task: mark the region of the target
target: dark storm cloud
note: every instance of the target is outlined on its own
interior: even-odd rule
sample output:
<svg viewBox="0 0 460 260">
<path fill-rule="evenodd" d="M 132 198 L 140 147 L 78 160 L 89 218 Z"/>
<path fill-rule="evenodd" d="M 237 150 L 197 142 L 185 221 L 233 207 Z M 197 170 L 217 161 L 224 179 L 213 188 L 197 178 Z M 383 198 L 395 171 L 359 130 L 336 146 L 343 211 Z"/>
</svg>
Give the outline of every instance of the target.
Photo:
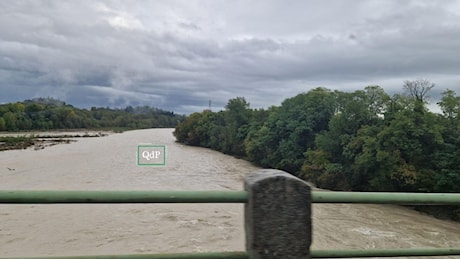
<svg viewBox="0 0 460 260">
<path fill-rule="evenodd" d="M 102 106 L 151 105 L 181 113 L 189 113 L 207 108 L 210 99 L 214 109 L 222 109 L 230 98 L 243 95 L 255 108 L 277 105 L 284 99 L 318 86 L 346 90 L 361 89 L 368 85 L 380 85 L 392 93 L 400 90 L 404 80 L 426 77 L 438 85 L 432 94 L 434 100 L 447 88 L 459 91 L 460 51 L 460 5 L 458 1 L 353 1 L 353 5 L 346 1 L 252 1 L 249 9 L 247 1 L 6 1 L 0 2 L 0 102 L 11 102 L 39 96 L 53 96 L 80 107 Z"/>
</svg>

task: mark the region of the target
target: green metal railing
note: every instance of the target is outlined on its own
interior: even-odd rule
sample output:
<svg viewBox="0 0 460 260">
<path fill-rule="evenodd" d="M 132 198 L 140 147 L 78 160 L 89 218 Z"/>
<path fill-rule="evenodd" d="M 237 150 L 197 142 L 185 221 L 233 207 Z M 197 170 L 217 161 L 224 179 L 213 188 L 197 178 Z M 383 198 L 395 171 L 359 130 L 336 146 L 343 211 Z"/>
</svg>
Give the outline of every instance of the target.
<svg viewBox="0 0 460 260">
<path fill-rule="evenodd" d="M 400 193 L 378 192 L 339 192 L 317 191 L 312 191 L 312 203 L 348 203 L 371 204 L 382 204 L 405 205 L 460 205 L 460 194 L 456 193 Z"/>
<path fill-rule="evenodd" d="M 338 250 L 311 250 L 309 255 L 313 258 L 344 258 L 367 257 L 391 257 L 414 256 L 439 256 L 460 255 L 460 248 L 416 248 L 414 249 L 360 249 Z M 214 252 L 192 253 L 179 253 L 157 254 L 108 255 L 76 256 L 42 257 L 48 259 L 70 259 L 74 258 L 83 259 L 248 259 L 249 255 L 245 252 Z"/>
<path fill-rule="evenodd" d="M 111 203 L 247 203 L 248 192 L 242 191 L 14 191 L 0 191 L 0 203 L 5 204 L 44 204 L 63 203 L 67 204 L 72 203 L 102 203 L 106 204 Z M 371 204 L 415 205 L 460 205 L 460 194 L 454 193 L 395 193 L 373 192 L 345 192 L 311 191 L 312 203 L 348 203 Z"/>
<path fill-rule="evenodd" d="M 72 203 L 161 203 L 245 203 L 247 200 L 247 193 L 236 191 L 0 191 L 0 203 L 7 204 L 44 204 L 63 203 L 67 204 Z"/>
<path fill-rule="evenodd" d="M 248 199 L 248 193 L 244 191 L 0 191 L 0 204 L 29 204 L 78 203 L 246 203 Z M 460 205 L 460 194 L 438 193 L 431 194 L 421 193 L 388 193 L 366 192 L 343 192 L 311 191 L 311 197 L 312 203 L 351 203 L 417 205 Z M 414 248 L 412 249 L 370 249 L 332 250 L 311 250 L 309 255 L 313 258 L 334 258 L 357 257 L 390 257 L 413 256 L 433 256 L 460 255 L 460 248 Z M 149 254 L 131 255 L 113 255 L 44 257 L 47 258 L 116 258 L 120 259 L 165 258 L 248 258 L 248 254 L 244 252 L 208 252 L 204 253 Z"/>
</svg>

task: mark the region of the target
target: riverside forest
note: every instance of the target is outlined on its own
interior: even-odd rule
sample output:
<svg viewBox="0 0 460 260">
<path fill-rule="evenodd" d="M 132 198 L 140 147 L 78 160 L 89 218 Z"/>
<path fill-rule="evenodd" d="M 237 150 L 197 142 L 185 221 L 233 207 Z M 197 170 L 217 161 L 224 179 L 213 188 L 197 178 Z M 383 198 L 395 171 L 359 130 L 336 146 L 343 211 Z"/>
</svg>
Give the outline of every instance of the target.
<svg viewBox="0 0 460 260">
<path fill-rule="evenodd" d="M 405 81 L 401 92 L 391 96 L 378 86 L 369 86 L 353 92 L 346 92 L 319 87 L 285 100 L 278 106 L 273 106 L 267 109 L 251 109 L 244 97 L 237 97 L 229 100 L 224 111 L 214 112 L 207 110 L 191 114 L 175 128 L 174 134 L 178 142 L 190 145 L 206 147 L 245 159 L 263 167 L 284 170 L 302 179 L 313 182 L 317 187 L 335 190 L 361 191 L 440 192 L 460 192 L 460 97 L 452 90 L 444 90 L 438 104 L 442 111 L 442 115 L 428 110 L 429 92 L 435 85 L 426 80 Z M 424 206 L 416 209 L 428 211 L 437 216 L 460 220 L 460 207 L 446 207 Z"/>
<path fill-rule="evenodd" d="M 125 130 L 151 128 L 169 128 L 174 127 L 186 117 L 182 115 L 177 115 L 172 112 L 166 111 L 148 106 L 136 107 L 129 106 L 123 109 L 99 108 L 93 107 L 89 110 L 85 109 L 80 109 L 59 100 L 51 98 L 36 98 L 34 99 L 0 105 L 0 131 L 20 131 L 73 130 L 77 129 L 92 130 L 109 130 L 120 132 Z M 70 136 L 66 134 L 58 136 L 54 135 L 48 136 L 37 136 L 33 135 L 25 136 L 0 136 L 0 151 L 15 149 L 24 149 L 31 146 L 35 146 L 35 149 L 41 149 L 45 147 L 45 142 L 49 145 L 53 145 L 57 143 L 67 143 L 73 141 L 68 139 L 62 139 L 69 137 L 86 137 L 103 136 L 103 134 L 92 135 L 87 133 L 81 136 L 79 135 Z"/>
<path fill-rule="evenodd" d="M 40 130 L 86 129 L 102 129 L 121 130 L 155 128 L 165 128 L 174 127 L 186 117 L 182 115 L 177 115 L 171 112 L 160 109 L 147 106 L 142 106 L 136 107 L 128 106 L 123 109 L 115 109 L 99 107 L 93 107 L 89 110 L 85 109 L 80 109 L 59 100 L 51 98 L 36 98 L 34 99 L 0 105 L 0 131 L 17 131 Z"/>
</svg>

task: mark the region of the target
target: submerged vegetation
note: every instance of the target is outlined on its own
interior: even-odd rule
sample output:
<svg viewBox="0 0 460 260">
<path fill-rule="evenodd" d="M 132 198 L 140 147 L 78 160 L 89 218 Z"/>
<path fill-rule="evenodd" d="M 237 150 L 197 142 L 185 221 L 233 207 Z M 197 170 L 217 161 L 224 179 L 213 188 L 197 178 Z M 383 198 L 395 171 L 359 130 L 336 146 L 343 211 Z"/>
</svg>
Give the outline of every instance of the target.
<svg viewBox="0 0 460 260">
<path fill-rule="evenodd" d="M 6 150 L 19 149 L 23 149 L 28 147 L 34 145 L 35 141 L 33 136 L 0 136 L 0 151 Z"/>
<path fill-rule="evenodd" d="M 31 146 L 34 146 L 34 149 L 37 150 L 44 149 L 45 147 L 55 145 L 61 143 L 69 143 L 77 141 L 73 138 L 101 137 L 109 135 L 106 133 L 99 132 L 97 133 L 90 133 L 86 132 L 83 134 L 56 133 L 50 134 L 32 134 L 28 135 L 8 136 L 0 136 L 0 151 L 8 150 L 25 149 Z"/>
<path fill-rule="evenodd" d="M 453 90 L 445 90 L 439 104 L 444 113 L 440 114 L 430 112 L 427 108 L 429 90 L 435 85 L 425 80 L 405 81 L 403 93 L 390 96 L 380 86 L 369 86 L 361 90 L 350 92 L 334 91 L 321 87 L 285 100 L 280 106 L 274 106 L 267 109 L 250 109 L 248 103 L 242 96 L 229 100 L 225 111 L 215 112 L 207 110 L 200 113 L 193 113 L 177 126 L 174 133 L 178 142 L 191 145 L 207 147 L 246 159 L 263 167 L 280 169 L 314 183 L 319 187 L 335 190 L 428 192 L 460 192 L 460 98 Z M 460 209 L 451 207 L 450 217 L 460 219 Z"/>
<path fill-rule="evenodd" d="M 4 104 L 0 105 L 0 131 L 13 131 L 71 129 L 106 129 L 119 130 L 168 127 L 174 127 L 185 118 L 181 115 L 177 115 L 172 112 L 146 106 L 138 107 L 129 106 L 123 109 L 100 108 L 92 107 L 90 110 L 77 108 L 55 99 L 49 98 L 35 98 L 37 99 L 27 100 L 20 102 Z"/>
</svg>

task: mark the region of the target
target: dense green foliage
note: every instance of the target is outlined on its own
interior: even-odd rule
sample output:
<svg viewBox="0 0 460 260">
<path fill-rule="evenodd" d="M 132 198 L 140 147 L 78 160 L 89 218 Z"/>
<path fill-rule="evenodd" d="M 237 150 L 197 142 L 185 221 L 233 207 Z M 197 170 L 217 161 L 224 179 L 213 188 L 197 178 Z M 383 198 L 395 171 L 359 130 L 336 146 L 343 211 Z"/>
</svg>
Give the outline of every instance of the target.
<svg viewBox="0 0 460 260">
<path fill-rule="evenodd" d="M 207 147 L 250 160 L 260 166 L 284 170 L 314 183 L 319 187 L 338 190 L 375 191 L 446 192 L 460 192 L 460 98 L 453 90 L 446 90 L 439 104 L 444 114 L 436 114 L 427 109 L 427 93 L 434 86 L 428 82 L 406 81 L 404 87 L 405 93 L 389 96 L 380 86 L 370 86 L 362 90 L 351 92 L 334 91 L 324 88 L 318 88 L 285 100 L 280 106 L 267 109 L 250 109 L 247 101 L 241 97 L 229 100 L 225 111 L 213 112 L 206 110 L 200 113 L 193 113 L 177 126 L 174 133 L 178 141 L 186 144 Z"/>
<path fill-rule="evenodd" d="M 21 102 L 11 103 L 0 105 L 0 131 L 44 130 L 56 129 L 101 128 L 111 128 L 136 129 L 162 127 L 174 127 L 185 118 L 181 115 L 176 115 L 172 112 L 146 106 L 140 107 L 133 107 L 129 106 L 124 109 L 99 108 L 93 107 L 89 110 L 76 108 L 61 101 L 49 98 L 36 98 L 38 99 L 28 100 Z"/>
</svg>

